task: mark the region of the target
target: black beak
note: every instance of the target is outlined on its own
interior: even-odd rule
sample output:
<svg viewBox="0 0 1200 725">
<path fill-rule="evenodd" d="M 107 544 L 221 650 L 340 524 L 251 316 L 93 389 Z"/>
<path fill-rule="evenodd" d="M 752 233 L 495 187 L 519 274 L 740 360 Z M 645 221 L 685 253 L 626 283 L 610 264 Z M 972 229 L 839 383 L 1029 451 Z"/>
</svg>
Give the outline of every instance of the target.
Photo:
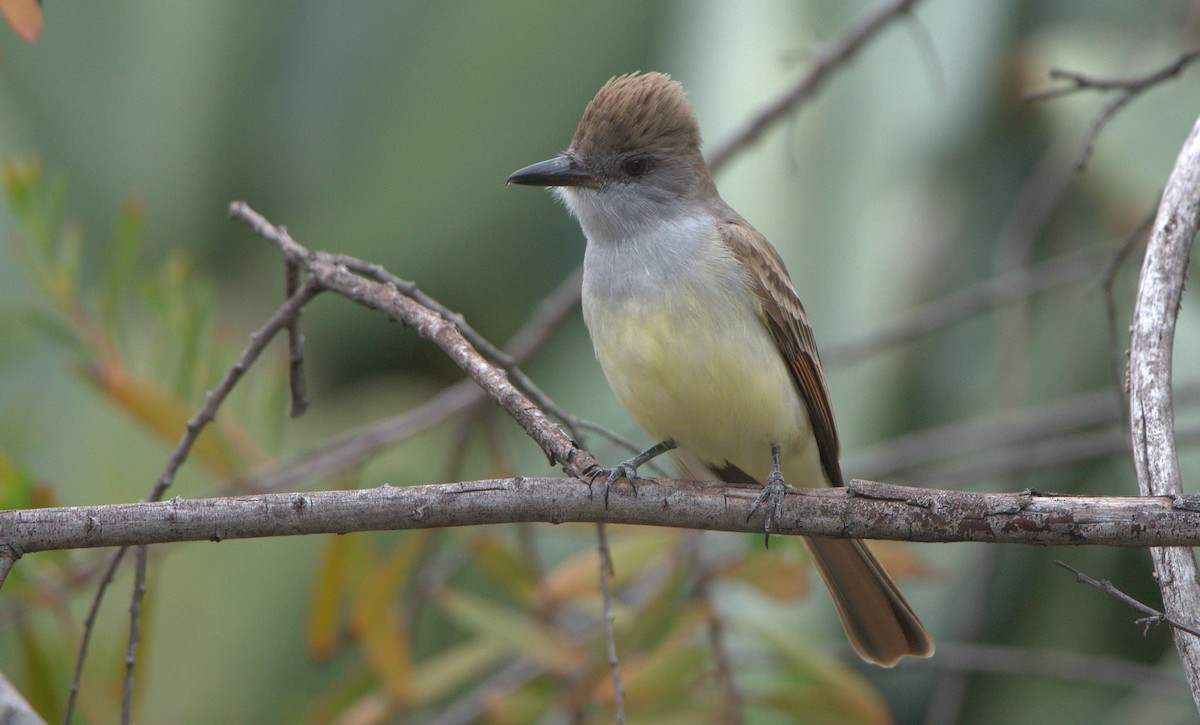
<svg viewBox="0 0 1200 725">
<path fill-rule="evenodd" d="M 575 161 L 564 155 L 560 155 L 552 159 L 528 166 L 515 172 L 508 177 L 507 184 L 514 184 L 552 187 L 557 186 L 589 186 L 594 185 L 596 180 L 594 176 L 585 170 Z"/>
</svg>

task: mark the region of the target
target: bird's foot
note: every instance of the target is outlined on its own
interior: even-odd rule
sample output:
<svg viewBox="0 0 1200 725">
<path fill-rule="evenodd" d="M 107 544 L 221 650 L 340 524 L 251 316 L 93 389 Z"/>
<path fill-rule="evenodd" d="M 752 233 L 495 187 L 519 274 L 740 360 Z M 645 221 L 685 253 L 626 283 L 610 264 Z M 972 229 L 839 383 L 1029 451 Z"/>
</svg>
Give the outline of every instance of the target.
<svg viewBox="0 0 1200 725">
<path fill-rule="evenodd" d="M 594 486 L 597 479 L 604 477 L 604 502 L 607 509 L 609 500 L 609 493 L 614 484 L 623 477 L 628 481 L 636 498 L 637 492 L 636 481 L 638 468 L 657 456 L 674 448 L 676 444 L 669 440 L 660 443 L 626 461 L 610 469 L 597 466 L 583 473 L 588 477 L 589 487 Z"/>
<path fill-rule="evenodd" d="M 624 477 L 628 482 L 636 498 L 637 490 L 635 481 L 637 477 L 637 467 L 631 464 L 633 458 L 610 469 L 597 466 L 587 474 L 589 486 L 594 486 L 597 479 L 603 478 L 603 496 L 606 509 L 609 502 L 609 492 L 617 481 Z"/>
<path fill-rule="evenodd" d="M 782 506 L 787 490 L 781 469 L 780 456 L 780 450 L 778 446 L 774 446 L 772 451 L 773 459 L 773 467 L 764 484 L 763 490 L 756 499 L 748 516 L 747 520 L 753 517 L 765 502 L 767 508 L 764 520 L 764 546 L 769 548 L 769 537 L 773 530 L 777 530 L 782 522 Z"/>
</svg>

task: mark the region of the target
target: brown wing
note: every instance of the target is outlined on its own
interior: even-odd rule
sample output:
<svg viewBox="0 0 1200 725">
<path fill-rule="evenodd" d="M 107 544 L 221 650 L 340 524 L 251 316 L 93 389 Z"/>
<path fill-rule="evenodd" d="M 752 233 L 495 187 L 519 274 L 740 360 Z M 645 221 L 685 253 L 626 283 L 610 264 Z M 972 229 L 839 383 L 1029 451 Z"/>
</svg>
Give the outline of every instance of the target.
<svg viewBox="0 0 1200 725">
<path fill-rule="evenodd" d="M 831 484 L 837 486 L 844 485 L 839 462 L 839 444 L 829 396 L 812 329 L 783 262 L 778 253 L 760 233 L 740 219 L 723 223 L 719 229 L 725 243 L 747 270 L 750 284 L 759 300 L 765 323 L 787 364 L 799 392 L 807 407 L 823 468 Z"/>
</svg>

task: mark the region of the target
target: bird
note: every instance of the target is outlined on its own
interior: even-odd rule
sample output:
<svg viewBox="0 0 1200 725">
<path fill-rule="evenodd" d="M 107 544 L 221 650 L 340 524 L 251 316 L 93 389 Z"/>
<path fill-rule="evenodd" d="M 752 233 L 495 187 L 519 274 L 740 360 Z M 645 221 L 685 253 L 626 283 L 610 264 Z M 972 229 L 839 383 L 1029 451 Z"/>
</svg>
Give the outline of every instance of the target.
<svg viewBox="0 0 1200 725">
<path fill-rule="evenodd" d="M 549 187 L 579 222 L 585 237 L 582 311 L 597 358 L 616 399 L 656 445 L 616 467 L 595 472 L 605 476 L 605 496 L 613 482 L 624 478 L 633 484 L 639 466 L 667 451 L 689 478 L 764 486 L 749 515 L 765 504 L 764 535 L 778 527 L 787 486 L 843 486 L 839 445 L 829 393 L 810 322 L 779 252 L 720 196 L 702 152 L 700 127 L 682 84 L 661 72 L 637 72 L 611 77 L 588 104 L 568 148 L 551 159 L 522 168 L 508 177 L 509 184 Z M 866 661 L 890 668 L 904 656 L 927 657 L 935 651 L 932 638 L 873 553 L 859 540 L 806 536 L 806 546 L 830 593 L 852 648 Z"/>
</svg>

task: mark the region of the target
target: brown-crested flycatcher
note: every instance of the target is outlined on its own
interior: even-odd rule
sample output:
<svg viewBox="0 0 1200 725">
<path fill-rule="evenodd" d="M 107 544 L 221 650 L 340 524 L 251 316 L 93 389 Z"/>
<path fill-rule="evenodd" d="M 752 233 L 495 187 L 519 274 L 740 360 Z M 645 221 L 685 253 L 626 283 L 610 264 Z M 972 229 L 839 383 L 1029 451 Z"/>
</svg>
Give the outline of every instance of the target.
<svg viewBox="0 0 1200 725">
<path fill-rule="evenodd" d="M 510 176 L 508 182 L 551 187 L 579 222 L 587 239 L 583 285 L 583 313 L 598 359 L 614 393 L 636 423 L 659 444 L 607 473 L 606 486 L 623 476 L 632 481 L 640 464 L 669 449 L 688 476 L 765 485 L 754 508 L 767 503 L 765 531 L 777 525 L 787 482 L 803 486 L 843 485 L 838 440 L 828 393 L 811 326 L 777 250 L 720 197 L 701 153 L 700 129 L 681 85 L 662 73 L 613 77 L 588 105 L 569 148 L 553 159 L 521 169 Z M 934 648 L 930 636 L 873 554 L 860 540 L 809 537 L 805 542 L 832 596 L 852 646 L 865 660 L 889 667 L 906 655 L 929 656 Z"/>
</svg>

